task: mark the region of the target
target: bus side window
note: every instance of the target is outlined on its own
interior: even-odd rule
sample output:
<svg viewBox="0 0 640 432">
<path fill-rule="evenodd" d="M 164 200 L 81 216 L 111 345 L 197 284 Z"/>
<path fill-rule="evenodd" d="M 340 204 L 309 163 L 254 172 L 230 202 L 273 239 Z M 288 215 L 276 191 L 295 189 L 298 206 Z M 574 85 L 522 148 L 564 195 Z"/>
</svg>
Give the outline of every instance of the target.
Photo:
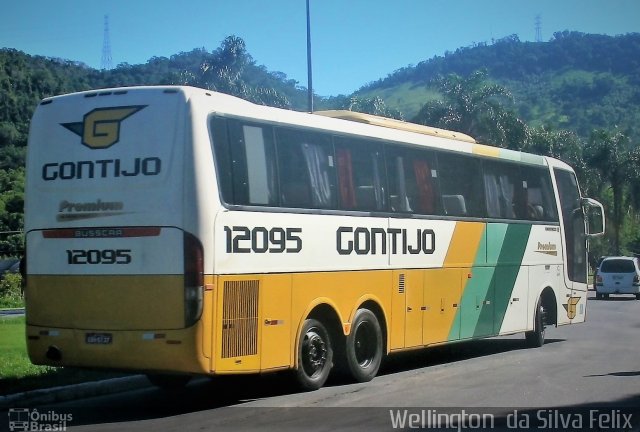
<svg viewBox="0 0 640 432">
<path fill-rule="evenodd" d="M 526 183 L 522 178 L 519 167 L 513 164 L 500 161 L 484 161 L 484 184 L 487 212 L 487 217 L 510 219 L 529 219 L 526 207 Z"/>
<path fill-rule="evenodd" d="M 210 124 L 210 129 L 212 140 L 219 188 L 222 200 L 226 203 L 234 203 L 233 192 L 233 182 L 232 163 L 227 130 L 227 121 L 219 117 L 213 117 Z"/>
<path fill-rule="evenodd" d="M 277 196 L 276 171 L 273 142 L 273 133 L 271 127 L 251 124 L 243 124 L 238 121 L 229 120 L 230 129 L 230 143 L 232 160 L 234 204 L 253 205 L 263 205 L 272 206 L 277 205 Z"/>
<path fill-rule="evenodd" d="M 389 149 L 387 153 L 387 171 L 389 178 L 389 203 L 391 211 L 398 212 L 409 212 L 421 214 L 438 214 L 437 198 L 436 178 L 434 176 L 436 171 L 432 169 L 434 165 L 432 155 L 426 151 L 398 150 Z"/>
<path fill-rule="evenodd" d="M 526 198 L 528 215 L 530 220 L 551 221 L 558 222 L 558 216 L 553 193 L 550 174 L 549 170 L 545 168 L 529 167 L 522 167 L 523 178 L 527 185 L 527 193 Z"/>
<path fill-rule="evenodd" d="M 454 154 L 440 153 L 437 158 L 438 162 L 438 174 L 444 214 L 452 216 L 484 217 L 484 194 L 482 183 L 480 160 L 465 156 Z"/>
<path fill-rule="evenodd" d="M 335 208 L 335 180 L 333 156 L 330 137 L 321 134 L 304 132 L 291 129 L 277 129 L 277 142 L 278 162 L 280 177 L 281 205 L 285 207 L 302 208 Z"/>
<path fill-rule="evenodd" d="M 382 146 L 369 142 L 335 137 L 335 148 L 338 182 L 340 208 L 346 210 L 377 211 L 386 210 L 384 166 L 382 159 Z"/>
</svg>

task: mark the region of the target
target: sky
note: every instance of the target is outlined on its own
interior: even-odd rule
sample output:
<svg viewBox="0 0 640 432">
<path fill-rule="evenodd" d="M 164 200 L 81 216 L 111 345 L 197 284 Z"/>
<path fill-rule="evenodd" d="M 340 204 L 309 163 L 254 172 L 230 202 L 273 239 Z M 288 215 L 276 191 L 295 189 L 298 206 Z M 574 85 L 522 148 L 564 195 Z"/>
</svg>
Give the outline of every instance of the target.
<svg viewBox="0 0 640 432">
<path fill-rule="evenodd" d="M 536 16 L 540 16 L 541 41 L 549 41 L 555 32 L 567 30 L 612 35 L 640 32 L 640 0 L 310 0 L 313 85 L 314 93 L 323 96 L 348 94 L 369 83 L 385 77 L 396 70 L 475 43 L 487 43 L 516 33 L 521 41 L 536 41 Z M 152 57 L 166 57 L 200 47 L 212 52 L 231 34 L 242 38 L 255 62 L 271 71 L 282 72 L 307 87 L 306 0 L 55 0 L 6 0 L 0 8 L 0 47 L 12 48 L 31 54 L 82 62 L 91 67 L 101 68 L 105 32 L 104 17 L 108 16 L 109 41 L 112 65 L 145 63 Z"/>
</svg>

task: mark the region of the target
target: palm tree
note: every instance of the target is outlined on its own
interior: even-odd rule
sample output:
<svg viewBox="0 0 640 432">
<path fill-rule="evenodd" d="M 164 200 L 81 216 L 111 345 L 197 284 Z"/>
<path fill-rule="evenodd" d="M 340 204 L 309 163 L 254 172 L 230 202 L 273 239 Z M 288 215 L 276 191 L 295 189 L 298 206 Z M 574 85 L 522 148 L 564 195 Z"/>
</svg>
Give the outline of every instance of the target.
<svg viewBox="0 0 640 432">
<path fill-rule="evenodd" d="M 624 192 L 625 186 L 635 178 L 637 178 L 637 170 L 640 153 L 638 148 L 633 148 L 628 137 L 620 132 L 600 129 L 592 132 L 590 139 L 584 150 L 585 162 L 599 173 L 602 181 L 608 184 L 611 189 L 613 197 L 613 210 L 611 220 L 614 236 L 614 250 L 616 255 L 621 255 L 620 235 L 624 218 L 623 208 L 626 200 Z"/>
<path fill-rule="evenodd" d="M 486 70 L 481 70 L 473 73 L 466 78 L 453 74 L 435 79 L 432 83 L 442 95 L 442 99 L 427 102 L 412 121 L 417 123 L 454 130 L 468 134 L 483 142 L 497 144 L 505 147 L 518 148 L 526 133 L 526 125 L 516 116 L 514 112 L 506 109 L 503 103 L 511 101 L 511 94 L 507 89 L 499 85 L 488 83 Z"/>
<path fill-rule="evenodd" d="M 229 94 L 260 104 L 285 108 L 290 108 L 291 104 L 287 97 L 274 89 L 251 85 L 248 80 L 245 72 L 254 64 L 254 60 L 247 51 L 245 42 L 242 38 L 235 36 L 227 36 L 219 48 L 211 54 L 205 54 L 198 68 L 194 70 L 186 70 L 181 73 L 179 79 L 180 83 L 194 86 Z"/>
</svg>

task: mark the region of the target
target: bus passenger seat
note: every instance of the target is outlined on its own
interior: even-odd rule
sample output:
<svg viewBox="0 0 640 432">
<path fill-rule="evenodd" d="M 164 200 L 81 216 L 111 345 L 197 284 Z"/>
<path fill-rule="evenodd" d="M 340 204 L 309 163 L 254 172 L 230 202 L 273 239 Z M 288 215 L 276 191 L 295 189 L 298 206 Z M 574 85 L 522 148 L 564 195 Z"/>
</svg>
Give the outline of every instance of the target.
<svg viewBox="0 0 640 432">
<path fill-rule="evenodd" d="M 445 212 L 446 215 L 450 215 L 463 216 L 467 214 L 465 199 L 463 195 L 442 195 Z"/>
</svg>

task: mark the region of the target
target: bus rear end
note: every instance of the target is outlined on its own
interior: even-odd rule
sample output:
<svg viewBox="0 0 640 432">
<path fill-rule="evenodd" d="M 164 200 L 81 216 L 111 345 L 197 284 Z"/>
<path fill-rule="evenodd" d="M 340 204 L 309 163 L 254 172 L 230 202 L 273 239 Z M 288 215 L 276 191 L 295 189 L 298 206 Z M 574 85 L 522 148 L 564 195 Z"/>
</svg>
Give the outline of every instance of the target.
<svg viewBox="0 0 640 432">
<path fill-rule="evenodd" d="M 198 342 L 203 290 L 203 255 L 201 243 L 185 215 L 185 203 L 193 201 L 191 161 L 193 157 L 189 137 L 188 98 L 180 88 L 135 88 L 87 92 L 46 99 L 38 106 L 32 121 L 28 148 L 25 217 L 27 252 L 27 272 L 26 299 L 28 350 L 32 363 L 58 366 L 75 366 L 156 371 L 202 372 L 208 368 Z"/>
</svg>

